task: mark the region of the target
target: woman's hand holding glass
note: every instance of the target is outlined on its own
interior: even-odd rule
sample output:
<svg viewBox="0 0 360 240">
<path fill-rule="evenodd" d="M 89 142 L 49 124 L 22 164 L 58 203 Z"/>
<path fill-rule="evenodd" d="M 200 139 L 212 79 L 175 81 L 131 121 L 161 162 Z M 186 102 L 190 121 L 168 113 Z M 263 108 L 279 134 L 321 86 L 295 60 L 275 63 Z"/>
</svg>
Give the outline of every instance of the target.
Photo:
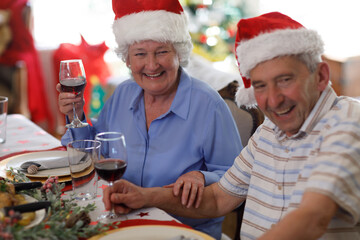
<svg viewBox="0 0 360 240">
<path fill-rule="evenodd" d="M 60 111 L 61 112 L 68 116 L 71 123 L 66 125 L 67 128 L 73 128 L 89 126 L 87 125 L 89 124 L 81 122 L 78 116 L 83 117 L 83 105 L 84 107 L 83 93 L 86 83 L 86 77 L 84 68 L 81 59 L 76 59 L 74 60 L 65 60 L 60 62 L 59 83 L 56 87 L 60 93 L 58 102 Z"/>
<path fill-rule="evenodd" d="M 83 96 L 83 92 L 77 95 L 72 93 L 62 91 L 60 83 L 56 84 L 56 89 L 59 93 L 58 100 L 58 104 L 60 112 L 67 116 L 70 122 L 73 120 L 73 102 L 75 107 L 75 108 L 77 115 L 81 119 L 84 113 L 83 108 L 85 104 L 85 102 Z"/>
</svg>

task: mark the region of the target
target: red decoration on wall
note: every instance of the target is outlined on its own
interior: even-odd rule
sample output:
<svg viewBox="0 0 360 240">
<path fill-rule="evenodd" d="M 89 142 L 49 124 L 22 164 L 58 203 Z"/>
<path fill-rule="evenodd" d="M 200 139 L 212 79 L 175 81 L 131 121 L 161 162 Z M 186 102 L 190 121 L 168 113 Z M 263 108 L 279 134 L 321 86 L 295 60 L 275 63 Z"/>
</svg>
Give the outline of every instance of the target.
<svg viewBox="0 0 360 240">
<path fill-rule="evenodd" d="M 54 66 L 54 70 L 56 85 L 59 81 L 59 75 L 60 61 L 70 59 L 82 59 L 84 66 L 87 80 L 87 84 L 84 93 L 85 104 L 84 109 L 86 115 L 90 111 L 90 106 L 92 89 L 92 85 L 90 80 L 92 76 L 97 76 L 102 86 L 105 86 L 107 78 L 110 76 L 110 71 L 107 64 L 104 60 L 104 55 L 108 49 L 108 48 L 104 42 L 100 44 L 92 45 L 88 44 L 81 35 L 81 41 L 80 45 L 76 45 L 68 43 L 64 43 L 60 45 L 58 49 L 54 51 L 53 60 Z"/>
</svg>

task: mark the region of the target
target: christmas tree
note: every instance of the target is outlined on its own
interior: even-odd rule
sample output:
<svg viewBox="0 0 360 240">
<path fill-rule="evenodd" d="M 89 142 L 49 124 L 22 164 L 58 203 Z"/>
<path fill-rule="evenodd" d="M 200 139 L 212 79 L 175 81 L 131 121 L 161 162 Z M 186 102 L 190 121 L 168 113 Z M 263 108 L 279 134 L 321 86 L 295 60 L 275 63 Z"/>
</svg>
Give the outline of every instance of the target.
<svg viewBox="0 0 360 240">
<path fill-rule="evenodd" d="M 189 29 L 194 46 L 193 52 L 200 55 L 213 62 L 226 60 L 225 58 L 234 53 L 234 45 L 236 33 L 236 26 L 239 20 L 250 16 L 254 8 L 254 1 L 250 5 L 250 1 L 238 0 L 183 0 L 181 3 L 188 15 L 189 19 Z"/>
</svg>

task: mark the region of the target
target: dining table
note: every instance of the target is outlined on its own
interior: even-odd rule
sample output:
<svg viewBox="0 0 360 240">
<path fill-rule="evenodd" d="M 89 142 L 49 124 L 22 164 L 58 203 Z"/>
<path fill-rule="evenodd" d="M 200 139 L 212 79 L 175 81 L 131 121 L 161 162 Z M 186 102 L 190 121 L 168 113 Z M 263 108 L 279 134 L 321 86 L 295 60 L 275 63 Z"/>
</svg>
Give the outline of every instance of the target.
<svg viewBox="0 0 360 240">
<path fill-rule="evenodd" d="M 7 135 L 6 142 L 0 145 L 0 176 L 6 178 L 7 176 L 8 164 L 15 159 L 26 156 L 30 154 L 39 153 L 49 154 L 60 151 L 66 151 L 66 147 L 62 146 L 60 140 L 51 135 L 26 117 L 20 114 L 11 114 L 7 116 Z M 192 230 L 192 228 L 180 222 L 172 216 L 159 208 L 152 207 L 135 210 L 123 216 L 120 225 L 117 226 L 118 229 L 131 227 L 148 226 L 170 226 L 184 228 Z M 77 205 L 81 206 L 85 206 L 88 204 L 93 204 L 97 207 L 93 211 L 89 213 L 91 220 L 91 224 L 97 224 L 97 217 L 105 211 L 103 202 L 102 201 L 102 190 L 108 186 L 107 182 L 100 179 L 97 181 L 98 189 L 96 198 L 91 200 L 75 200 Z M 71 197 L 72 190 L 71 177 L 66 182 L 66 187 L 63 189 L 62 198 L 67 199 Z M 213 239 L 205 237 L 200 239 Z"/>
</svg>

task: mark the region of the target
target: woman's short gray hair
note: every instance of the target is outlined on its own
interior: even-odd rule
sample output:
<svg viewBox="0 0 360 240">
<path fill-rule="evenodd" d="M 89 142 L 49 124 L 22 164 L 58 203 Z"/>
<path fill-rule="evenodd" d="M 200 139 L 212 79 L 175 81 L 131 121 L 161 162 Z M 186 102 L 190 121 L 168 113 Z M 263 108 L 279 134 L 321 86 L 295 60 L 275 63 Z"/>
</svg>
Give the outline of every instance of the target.
<svg viewBox="0 0 360 240">
<path fill-rule="evenodd" d="M 187 66 L 189 62 L 190 56 L 193 46 L 191 42 L 190 41 L 186 41 L 184 42 L 174 42 L 172 43 L 178 56 L 180 60 L 180 66 L 185 67 Z M 125 45 L 121 45 L 121 47 L 119 46 L 115 51 L 117 54 L 122 60 L 122 61 L 126 62 L 126 61 L 128 57 L 128 53 L 129 45 L 123 46 Z"/>
</svg>

